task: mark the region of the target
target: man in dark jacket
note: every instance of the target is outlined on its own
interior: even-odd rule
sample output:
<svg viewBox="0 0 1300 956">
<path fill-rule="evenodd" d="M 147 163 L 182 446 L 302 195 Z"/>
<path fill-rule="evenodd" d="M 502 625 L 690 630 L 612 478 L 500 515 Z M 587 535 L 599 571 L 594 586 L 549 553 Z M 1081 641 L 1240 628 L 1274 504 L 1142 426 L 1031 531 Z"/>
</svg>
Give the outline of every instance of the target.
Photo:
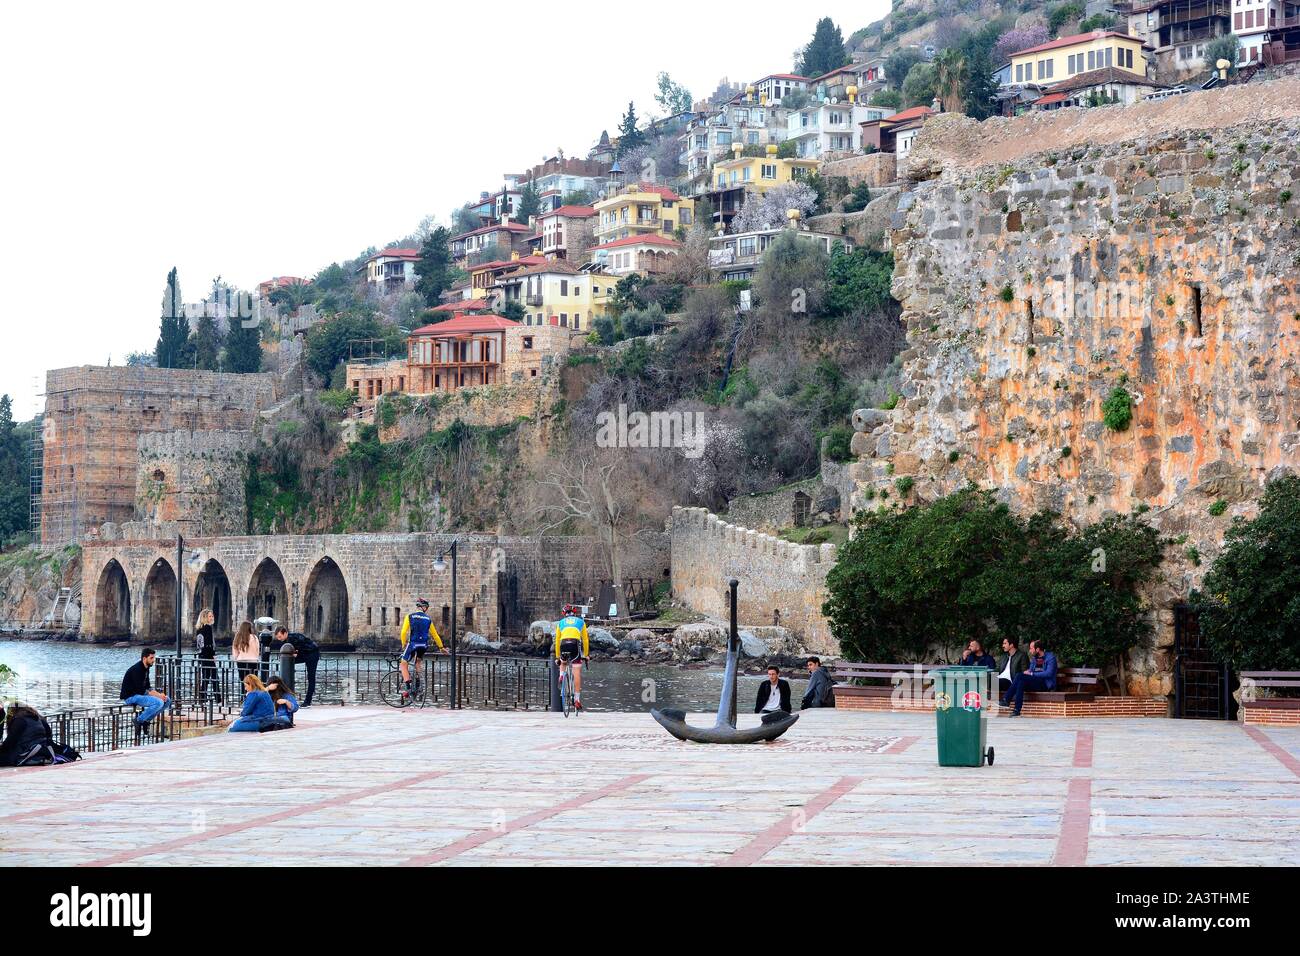
<svg viewBox="0 0 1300 956">
<path fill-rule="evenodd" d="M 833 682 L 827 670 L 823 667 L 819 657 L 813 656 L 808 659 L 807 665 L 810 676 L 806 692 L 801 701 L 801 709 L 807 709 L 817 707 L 835 707 L 833 688 Z"/>
<path fill-rule="evenodd" d="M 154 663 L 156 656 L 154 649 L 145 647 L 141 652 L 141 659 L 127 670 L 121 683 L 120 698 L 124 703 L 141 707 L 142 711 L 136 718 L 136 723 L 142 728 L 146 728 L 149 722 L 159 713 L 171 704 L 166 695 L 151 688 L 149 672 Z"/>
<path fill-rule="evenodd" d="M 1011 688 L 1006 697 L 1015 703 L 1010 717 L 1020 717 L 1024 695 L 1028 691 L 1051 691 L 1055 689 L 1058 670 L 1058 663 L 1056 657 L 1048 648 L 1045 641 L 1040 639 L 1030 642 L 1030 664 L 1027 670 L 1014 676 Z M 1003 706 L 1007 705 L 1009 701 L 1004 699 Z"/>
<path fill-rule="evenodd" d="M 959 662 L 961 666 L 979 666 L 986 667 L 991 670 L 995 669 L 996 665 L 993 657 L 985 652 L 980 641 L 972 638 Z"/>
<path fill-rule="evenodd" d="M 758 689 L 754 713 L 760 713 L 779 711 L 791 713 L 791 688 L 788 681 L 780 678 L 778 668 L 774 665 L 770 665 L 767 669 L 767 678 Z"/>
<path fill-rule="evenodd" d="M 275 629 L 274 638 L 282 642 L 281 648 L 287 644 L 294 649 L 296 661 L 306 666 L 307 676 L 307 689 L 300 705 L 304 707 L 311 705 L 316 683 L 316 674 L 320 656 L 319 646 L 314 640 L 299 632 L 290 632 L 286 625 L 280 624 Z"/>
<path fill-rule="evenodd" d="M 1017 637 L 1010 636 L 1004 638 L 1001 645 L 1004 655 L 996 667 L 999 673 L 999 699 L 1005 701 L 1010 690 L 1015 675 L 1023 673 L 1029 669 L 1029 655 L 1020 649 Z"/>
<path fill-rule="evenodd" d="M 0 766 L 17 766 L 35 750 L 52 745 L 53 741 L 52 731 L 47 721 L 33 708 L 23 705 L 15 705 L 9 713 L 8 732 L 0 746 Z"/>
</svg>

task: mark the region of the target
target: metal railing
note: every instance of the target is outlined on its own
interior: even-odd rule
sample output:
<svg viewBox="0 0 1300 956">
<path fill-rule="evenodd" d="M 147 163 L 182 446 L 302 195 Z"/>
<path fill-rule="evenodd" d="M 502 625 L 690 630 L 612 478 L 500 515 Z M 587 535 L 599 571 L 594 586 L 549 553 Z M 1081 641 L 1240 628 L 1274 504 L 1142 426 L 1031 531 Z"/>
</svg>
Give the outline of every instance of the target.
<svg viewBox="0 0 1300 956">
<path fill-rule="evenodd" d="M 458 653 L 456 662 L 458 708 L 544 710 L 550 707 L 549 659 Z M 243 696 L 242 678 L 250 670 L 264 680 L 279 674 L 280 664 L 277 654 L 268 662 L 249 664 L 243 671 L 230 658 L 218 658 L 205 665 L 195 655 L 159 655 L 155 670 L 155 685 L 183 709 L 206 706 L 211 700 L 236 709 Z M 380 684 L 396 667 L 394 654 L 358 652 L 354 653 L 322 653 L 317 666 L 313 703 L 341 705 L 381 704 Z M 423 678 L 432 704 L 449 706 L 451 657 L 431 652 L 425 657 Z M 292 683 L 300 699 L 305 693 L 307 685 L 306 664 L 296 661 Z"/>
<path fill-rule="evenodd" d="M 237 702 L 234 709 L 211 706 L 190 709 L 178 708 L 175 704 L 152 719 L 146 731 L 135 722 L 140 708 L 127 704 L 98 708 L 72 709 L 45 715 L 55 742 L 70 746 L 83 754 L 112 751 L 183 738 L 196 730 L 232 719 L 239 706 Z"/>
</svg>

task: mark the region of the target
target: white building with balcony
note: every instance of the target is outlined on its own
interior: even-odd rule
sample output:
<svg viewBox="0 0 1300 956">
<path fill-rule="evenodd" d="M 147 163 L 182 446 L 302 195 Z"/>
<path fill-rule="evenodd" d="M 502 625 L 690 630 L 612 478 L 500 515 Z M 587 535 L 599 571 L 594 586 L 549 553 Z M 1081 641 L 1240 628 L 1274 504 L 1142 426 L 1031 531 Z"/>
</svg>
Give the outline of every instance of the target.
<svg viewBox="0 0 1300 956">
<path fill-rule="evenodd" d="M 813 243 L 829 255 L 838 246 L 846 252 L 852 252 L 854 248 L 853 242 L 847 236 L 804 229 L 793 230 L 787 227 L 767 230 L 721 235 L 710 239 L 709 265 L 720 281 L 752 279 L 769 246 L 782 235 L 788 233 L 793 234 L 798 240 Z"/>
<path fill-rule="evenodd" d="M 415 265 L 419 262 L 420 254 L 419 249 L 394 247 L 385 249 L 367 259 L 365 266 L 366 281 L 369 287 L 385 294 L 402 291 L 416 282 Z"/>
<path fill-rule="evenodd" d="M 857 152 L 861 149 L 861 124 L 883 119 L 894 114 L 892 109 L 836 101 L 835 97 L 797 111 L 791 111 L 787 118 L 787 138 L 796 142 L 795 155 L 800 158 L 820 158 L 832 152 L 848 153 Z"/>
</svg>

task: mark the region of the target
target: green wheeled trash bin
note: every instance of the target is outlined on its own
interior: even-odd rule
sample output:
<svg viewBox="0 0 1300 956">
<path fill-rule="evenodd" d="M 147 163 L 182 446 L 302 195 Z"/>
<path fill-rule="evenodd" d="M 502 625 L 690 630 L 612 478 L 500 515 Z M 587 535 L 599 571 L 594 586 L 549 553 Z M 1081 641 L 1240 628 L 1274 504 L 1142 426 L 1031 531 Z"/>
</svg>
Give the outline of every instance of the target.
<svg viewBox="0 0 1300 956">
<path fill-rule="evenodd" d="M 988 721 L 985 712 L 989 705 L 992 671 L 986 667 L 946 666 L 933 670 L 939 766 L 977 766 L 994 763 L 994 749 L 986 746 Z"/>
</svg>

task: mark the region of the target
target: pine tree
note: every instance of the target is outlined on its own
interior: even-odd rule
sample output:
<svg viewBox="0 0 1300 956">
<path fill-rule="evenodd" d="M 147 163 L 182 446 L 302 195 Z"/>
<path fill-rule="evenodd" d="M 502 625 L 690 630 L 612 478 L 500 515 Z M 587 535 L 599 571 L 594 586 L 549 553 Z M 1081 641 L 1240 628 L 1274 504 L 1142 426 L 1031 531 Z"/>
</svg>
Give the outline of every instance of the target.
<svg viewBox="0 0 1300 956">
<path fill-rule="evenodd" d="M 620 139 L 618 147 L 618 156 L 622 156 L 644 144 L 646 135 L 637 127 L 638 119 L 635 112 L 634 103 L 630 100 L 627 113 L 623 116 L 620 126 Z"/>
<path fill-rule="evenodd" d="M 6 540 L 15 534 L 29 530 L 29 475 L 28 460 L 22 436 L 13 420 L 10 395 L 0 396 L 0 541 Z"/>
<path fill-rule="evenodd" d="M 449 247 L 449 234 L 446 228 L 439 226 L 430 232 L 423 242 L 420 253 L 420 259 L 415 268 L 417 279 L 414 290 L 422 295 L 429 306 L 435 306 L 439 304 L 441 294 L 452 284 L 450 272 L 451 258 Z"/>
<path fill-rule="evenodd" d="M 187 367 L 186 359 L 189 353 L 190 326 L 184 312 L 176 267 L 169 272 L 163 301 L 160 334 L 155 350 L 156 365 L 160 368 L 180 368 Z"/>
<path fill-rule="evenodd" d="M 225 340 L 225 349 L 223 371 L 237 373 L 252 373 L 261 371 L 262 355 L 260 331 L 257 325 L 246 327 L 242 321 L 232 317 L 230 328 Z"/>
<path fill-rule="evenodd" d="M 818 21 L 812 40 L 804 50 L 798 73 L 812 79 L 848 64 L 851 60 L 845 48 L 841 31 L 831 18 L 827 17 Z"/>
</svg>

